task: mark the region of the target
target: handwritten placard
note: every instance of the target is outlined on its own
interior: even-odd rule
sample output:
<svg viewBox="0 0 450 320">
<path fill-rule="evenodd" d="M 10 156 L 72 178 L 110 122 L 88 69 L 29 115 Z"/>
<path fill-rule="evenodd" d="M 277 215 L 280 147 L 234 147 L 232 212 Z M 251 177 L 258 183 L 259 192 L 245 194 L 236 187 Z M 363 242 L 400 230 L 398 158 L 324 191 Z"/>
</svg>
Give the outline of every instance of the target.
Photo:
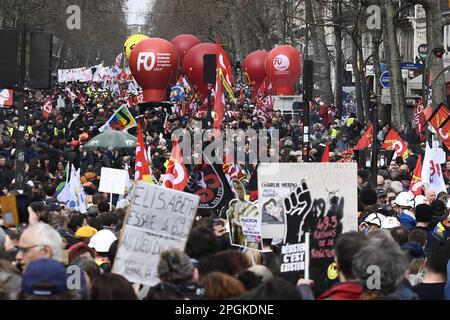
<svg viewBox="0 0 450 320">
<path fill-rule="evenodd" d="M 159 280 L 157 273 L 157 265 L 159 261 L 161 252 L 171 248 L 183 250 L 199 203 L 199 196 L 144 183 L 139 181 L 136 186 L 132 201 L 120 239 L 117 253 L 114 263 L 112 272 L 122 275 L 131 282 L 151 286 L 157 284 Z"/>
</svg>

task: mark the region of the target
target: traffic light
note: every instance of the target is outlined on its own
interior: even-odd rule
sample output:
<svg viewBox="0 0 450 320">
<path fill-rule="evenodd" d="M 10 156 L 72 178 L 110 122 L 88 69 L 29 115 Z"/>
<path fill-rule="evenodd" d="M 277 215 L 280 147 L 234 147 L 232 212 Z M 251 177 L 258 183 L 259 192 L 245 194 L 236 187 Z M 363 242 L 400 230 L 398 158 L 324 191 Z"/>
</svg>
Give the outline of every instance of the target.
<svg viewBox="0 0 450 320">
<path fill-rule="evenodd" d="M 446 51 L 445 50 L 443 47 L 438 47 L 440 48 L 435 48 L 433 51 L 434 56 L 438 58 L 442 58 Z"/>
</svg>

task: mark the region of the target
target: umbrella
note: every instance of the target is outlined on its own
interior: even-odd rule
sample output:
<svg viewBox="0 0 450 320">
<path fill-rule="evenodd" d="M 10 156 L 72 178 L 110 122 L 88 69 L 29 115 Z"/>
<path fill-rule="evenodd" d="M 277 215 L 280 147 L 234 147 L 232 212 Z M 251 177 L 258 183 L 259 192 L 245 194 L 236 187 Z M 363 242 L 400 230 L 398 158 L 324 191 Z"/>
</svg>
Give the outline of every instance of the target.
<svg viewBox="0 0 450 320">
<path fill-rule="evenodd" d="M 83 147 L 87 150 L 104 149 L 131 149 L 136 147 L 136 143 L 137 139 L 132 135 L 126 132 L 123 132 L 110 129 L 112 130 L 107 130 L 100 134 L 96 136 Z"/>
</svg>

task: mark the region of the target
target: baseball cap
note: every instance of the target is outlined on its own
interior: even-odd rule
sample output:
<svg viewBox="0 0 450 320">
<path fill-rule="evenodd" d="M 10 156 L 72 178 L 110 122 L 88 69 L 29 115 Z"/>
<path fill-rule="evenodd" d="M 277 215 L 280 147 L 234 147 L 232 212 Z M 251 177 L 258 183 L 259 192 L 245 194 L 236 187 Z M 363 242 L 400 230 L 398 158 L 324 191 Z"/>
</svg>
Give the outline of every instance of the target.
<svg viewBox="0 0 450 320">
<path fill-rule="evenodd" d="M 402 226 L 401 225 L 398 219 L 394 217 L 387 217 L 382 221 L 381 228 L 382 229 L 392 229 L 398 227 Z"/>
<path fill-rule="evenodd" d="M 76 231 L 76 237 L 81 238 L 90 238 L 96 234 L 98 230 L 90 226 L 83 226 Z"/>
<path fill-rule="evenodd" d="M 376 190 L 377 196 L 378 198 L 382 197 L 386 197 L 387 196 L 387 192 L 382 188 L 377 188 Z"/>
<path fill-rule="evenodd" d="M 417 195 L 414 199 L 414 207 L 416 207 L 421 204 L 428 204 L 428 200 L 425 196 L 421 195 Z"/>
<path fill-rule="evenodd" d="M 377 213 L 372 213 L 367 216 L 367 218 L 363 221 L 369 224 L 373 224 L 379 226 L 377 227 L 381 227 L 382 223 L 385 218 L 386 217 L 382 215 Z"/>
<path fill-rule="evenodd" d="M 87 245 L 91 248 L 93 248 L 98 252 L 108 252 L 110 247 L 113 242 L 117 240 L 117 238 L 112 231 L 108 230 L 104 229 L 106 230 L 102 230 L 98 231 L 95 235 L 90 238 L 89 245 Z"/>
<path fill-rule="evenodd" d="M 66 271 L 63 265 L 58 261 L 51 259 L 39 259 L 31 262 L 27 267 L 22 278 L 22 290 L 27 294 L 37 296 L 49 296 L 66 292 L 69 290 L 67 286 L 67 279 L 68 279 Z"/>
<path fill-rule="evenodd" d="M 397 196 L 395 200 L 395 203 L 400 206 L 407 207 L 411 207 L 415 204 L 413 202 L 414 196 L 411 192 L 407 191 L 408 192 L 400 192 Z"/>
</svg>

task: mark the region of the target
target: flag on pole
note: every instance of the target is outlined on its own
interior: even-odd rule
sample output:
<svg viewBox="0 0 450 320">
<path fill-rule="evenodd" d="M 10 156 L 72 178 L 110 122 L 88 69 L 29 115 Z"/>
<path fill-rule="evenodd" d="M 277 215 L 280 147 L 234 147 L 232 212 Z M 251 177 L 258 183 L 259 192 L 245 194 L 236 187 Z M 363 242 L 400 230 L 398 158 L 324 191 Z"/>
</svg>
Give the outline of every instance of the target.
<svg viewBox="0 0 450 320">
<path fill-rule="evenodd" d="M 99 131 L 102 132 L 107 129 L 119 130 L 122 131 L 127 130 L 137 125 L 136 121 L 128 109 L 126 104 L 124 104 L 115 112 L 101 128 L 99 128 Z"/>
<path fill-rule="evenodd" d="M 221 83 L 231 98 L 235 105 L 237 105 L 237 101 L 234 95 L 234 92 L 232 88 L 233 82 L 232 66 L 225 51 L 222 47 L 216 38 L 216 47 L 217 45 L 216 53 L 217 73 Z"/>
<path fill-rule="evenodd" d="M 143 137 L 142 129 L 140 124 L 138 124 L 138 134 L 136 148 L 135 176 L 135 181 L 142 181 L 150 183 L 152 180 L 150 165 L 149 159 L 147 154 L 146 149 L 145 143 Z"/>
<path fill-rule="evenodd" d="M 9 89 L 0 89 L 0 105 L 5 106 L 12 106 L 13 102 L 13 90 Z"/>
<path fill-rule="evenodd" d="M 53 109 L 52 101 L 50 97 L 47 97 L 45 101 L 43 107 L 43 115 L 45 119 L 48 119 Z"/>
<path fill-rule="evenodd" d="M 80 173 L 80 169 L 76 170 L 72 164 L 71 168 L 71 172 L 69 181 L 66 184 L 57 197 L 57 200 L 62 202 L 66 204 L 69 208 L 80 212 L 81 213 L 87 213 L 86 203 L 86 199 L 85 195 L 84 190 L 81 184 Z"/>
<path fill-rule="evenodd" d="M 450 149 L 450 117 L 443 122 L 437 131 L 443 143 L 447 148 L 449 151 Z"/>
<path fill-rule="evenodd" d="M 321 160 L 321 162 L 326 163 L 330 162 L 329 153 L 329 144 L 327 143 L 324 150 Z"/>
<path fill-rule="evenodd" d="M 370 126 L 361 138 L 356 145 L 354 149 L 359 150 L 361 150 L 370 147 L 372 142 L 373 136 L 373 125 L 370 125 Z"/>
<path fill-rule="evenodd" d="M 409 190 L 415 195 L 413 196 L 421 195 L 422 193 L 422 183 L 421 179 L 422 167 L 422 162 L 421 155 L 419 154 L 416 166 L 414 171 Z"/>
<path fill-rule="evenodd" d="M 446 158 L 445 153 L 442 149 L 435 146 L 432 148 L 429 147 L 427 142 L 426 147 L 425 154 L 422 167 L 421 178 L 423 186 L 428 187 L 432 189 L 438 194 L 442 191 L 447 192 L 441 168 L 441 163 L 445 163 Z"/>
<path fill-rule="evenodd" d="M 404 159 L 406 159 L 408 155 L 408 147 L 404 140 L 399 136 L 395 129 L 391 129 L 386 137 L 382 146 L 382 148 L 384 148 L 387 150 L 394 150 L 394 158 L 400 156 Z"/>
<path fill-rule="evenodd" d="M 450 114 L 450 110 L 444 105 L 446 104 L 441 103 L 431 115 L 428 121 L 437 133 L 440 126 L 441 126 L 444 121 L 448 118 Z"/>
<path fill-rule="evenodd" d="M 183 160 L 179 146 L 178 142 L 179 141 L 175 140 L 173 146 L 171 155 L 168 164 L 165 175 L 163 175 L 163 184 L 166 188 L 171 189 L 180 190 L 178 191 L 183 191 L 188 181 L 188 173 Z"/>
</svg>

